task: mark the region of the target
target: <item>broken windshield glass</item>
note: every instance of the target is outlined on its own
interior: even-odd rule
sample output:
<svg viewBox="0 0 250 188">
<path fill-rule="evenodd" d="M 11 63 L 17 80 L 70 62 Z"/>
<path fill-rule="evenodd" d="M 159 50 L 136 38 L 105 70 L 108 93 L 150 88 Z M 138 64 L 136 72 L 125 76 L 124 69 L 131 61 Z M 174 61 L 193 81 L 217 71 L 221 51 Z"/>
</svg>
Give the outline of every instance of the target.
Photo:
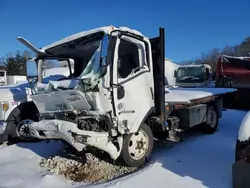
<svg viewBox="0 0 250 188">
<path fill-rule="evenodd" d="M 49 81 L 48 84 L 40 84 L 42 83 L 37 84 L 37 92 L 50 92 L 56 90 L 74 89 L 78 89 L 82 91 L 85 91 L 90 90 L 95 88 L 99 82 L 100 79 L 104 72 L 104 68 L 100 65 L 100 46 L 95 52 L 87 63 L 85 63 L 83 70 L 82 70 L 80 75 L 73 74 L 73 78 L 72 76 L 66 77 L 61 80 L 55 81 Z M 83 63 L 80 61 L 76 62 L 79 63 Z M 76 71 L 76 66 L 75 69 Z"/>
<path fill-rule="evenodd" d="M 104 68 L 101 66 L 100 65 L 100 46 L 93 55 L 82 73 L 80 76 L 80 80 L 81 80 L 79 85 L 80 89 L 84 91 L 92 89 L 94 89 L 98 83 L 104 72 Z"/>
</svg>

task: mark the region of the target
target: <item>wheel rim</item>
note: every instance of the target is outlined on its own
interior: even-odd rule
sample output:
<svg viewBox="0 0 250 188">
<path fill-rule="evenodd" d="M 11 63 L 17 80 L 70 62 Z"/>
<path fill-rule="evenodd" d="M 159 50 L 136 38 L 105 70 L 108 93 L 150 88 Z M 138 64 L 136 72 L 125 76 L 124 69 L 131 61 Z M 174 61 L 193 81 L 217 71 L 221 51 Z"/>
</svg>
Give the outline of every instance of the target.
<svg viewBox="0 0 250 188">
<path fill-rule="evenodd" d="M 149 146 L 149 138 L 145 131 L 141 130 L 138 132 L 133 134 L 130 139 L 128 148 L 129 154 L 133 160 L 139 160 L 144 157 L 148 150 Z"/>
<path fill-rule="evenodd" d="M 217 114 L 215 110 L 212 109 L 214 108 L 210 108 L 209 112 L 208 110 L 207 119 L 207 123 L 211 128 L 215 128 L 217 121 Z"/>
<path fill-rule="evenodd" d="M 34 139 L 34 137 L 30 134 L 30 130 L 29 128 L 30 124 L 34 122 L 33 120 L 29 119 L 24 119 L 26 120 L 22 120 L 17 126 L 17 134 L 21 139 L 28 140 Z"/>
</svg>

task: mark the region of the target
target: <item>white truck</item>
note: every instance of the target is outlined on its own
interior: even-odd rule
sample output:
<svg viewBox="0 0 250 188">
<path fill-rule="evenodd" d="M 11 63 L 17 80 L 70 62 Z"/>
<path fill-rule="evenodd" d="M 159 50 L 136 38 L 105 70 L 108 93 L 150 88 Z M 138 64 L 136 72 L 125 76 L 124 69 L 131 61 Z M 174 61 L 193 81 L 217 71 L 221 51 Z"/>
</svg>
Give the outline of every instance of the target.
<svg viewBox="0 0 250 188">
<path fill-rule="evenodd" d="M 32 87 L 32 93 L 33 108 L 38 110 L 39 121 L 31 123 L 28 128 L 31 135 L 36 138 L 43 139 L 57 139 L 64 140 L 78 151 L 91 147 L 107 152 L 113 160 L 117 160 L 128 166 L 139 166 L 144 164 L 150 156 L 154 142 L 154 138 L 167 137 L 170 131 L 180 130 L 184 131 L 194 126 L 201 125 L 202 129 L 208 133 L 214 133 L 217 128 L 219 119 L 222 115 L 222 98 L 225 93 L 236 91 L 231 88 L 175 88 L 171 89 L 165 88 L 164 37 L 164 28 L 160 28 L 160 33 L 158 37 L 150 39 L 138 31 L 124 27 L 116 28 L 112 25 L 78 33 L 39 49 L 22 37 L 17 39 L 36 53 L 36 57 L 27 61 L 27 77 Z M 74 63 L 75 71 L 71 77 L 59 81 L 50 81 L 46 84 L 42 83 L 43 65 L 46 59 L 58 60 L 65 59 Z M 38 66 L 37 72 L 33 67 Z"/>
<path fill-rule="evenodd" d="M 182 65 L 178 67 L 175 71 L 174 76 L 176 79 L 176 86 L 189 88 L 198 87 L 203 87 L 208 88 L 215 87 L 215 84 L 213 83 L 212 72 L 211 66 L 207 64 L 192 64 L 190 65 Z"/>
<path fill-rule="evenodd" d="M 38 112 L 35 106 L 30 97 L 31 92 L 30 91 L 30 85 L 28 81 L 21 81 L 17 84 L 5 86 L 0 87 L 0 138 L 1 142 L 8 140 L 33 141 L 35 137 L 31 137 L 29 133 L 29 129 L 26 128 L 30 123 L 39 119 L 36 115 Z M 43 79 L 44 83 L 48 83 L 49 80 L 57 80 L 61 79 L 70 75 L 69 68 L 64 67 L 55 68 L 47 69 L 44 74 L 44 78 Z"/>
<path fill-rule="evenodd" d="M 165 81 L 165 85 L 168 86 L 175 86 L 176 84 L 176 78 L 174 77 L 175 71 L 176 70 L 177 70 L 180 65 L 173 62 L 172 60 L 165 58 L 165 77 L 166 77 Z"/>
<path fill-rule="evenodd" d="M 6 85 L 11 85 L 21 83 L 24 81 L 26 81 L 26 76 L 16 75 L 12 75 L 14 76 L 7 76 L 7 80 Z"/>
<path fill-rule="evenodd" d="M 7 76 L 7 72 L 5 66 L 1 66 L 0 64 L 0 86 L 4 86 L 8 85 L 17 84 L 19 82 L 26 80 L 26 76 L 21 76 L 15 75 L 11 76 Z"/>
<path fill-rule="evenodd" d="M 7 79 L 7 74 L 5 68 L 0 66 L 0 86 L 6 85 Z"/>
</svg>

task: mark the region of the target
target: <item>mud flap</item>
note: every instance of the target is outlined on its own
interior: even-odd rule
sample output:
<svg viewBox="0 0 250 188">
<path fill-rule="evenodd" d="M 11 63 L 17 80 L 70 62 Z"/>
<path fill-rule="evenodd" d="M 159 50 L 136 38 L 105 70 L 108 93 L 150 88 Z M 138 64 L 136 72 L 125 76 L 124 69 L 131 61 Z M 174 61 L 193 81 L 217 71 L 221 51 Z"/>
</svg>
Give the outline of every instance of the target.
<svg viewBox="0 0 250 188">
<path fill-rule="evenodd" d="M 250 163 L 248 163 L 243 159 L 234 163 L 232 167 L 232 178 L 233 188 L 250 188 Z"/>
</svg>

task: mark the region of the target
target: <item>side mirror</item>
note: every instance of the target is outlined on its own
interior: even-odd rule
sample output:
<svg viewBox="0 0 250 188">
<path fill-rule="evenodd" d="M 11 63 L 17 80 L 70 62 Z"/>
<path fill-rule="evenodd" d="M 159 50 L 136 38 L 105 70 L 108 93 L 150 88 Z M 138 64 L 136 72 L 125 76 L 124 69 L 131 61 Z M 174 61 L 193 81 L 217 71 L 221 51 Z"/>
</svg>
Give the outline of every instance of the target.
<svg viewBox="0 0 250 188">
<path fill-rule="evenodd" d="M 27 60 L 26 63 L 26 76 L 28 81 L 31 81 L 37 79 L 38 75 L 37 68 L 37 63 L 33 60 Z"/>
<path fill-rule="evenodd" d="M 177 75 L 177 70 L 174 70 L 174 76 L 176 79 Z"/>
<path fill-rule="evenodd" d="M 107 35 L 106 34 L 103 38 L 101 46 L 101 53 L 100 62 L 101 66 L 105 67 L 106 65 L 107 67 L 107 56 L 108 50 L 109 36 Z"/>
</svg>

